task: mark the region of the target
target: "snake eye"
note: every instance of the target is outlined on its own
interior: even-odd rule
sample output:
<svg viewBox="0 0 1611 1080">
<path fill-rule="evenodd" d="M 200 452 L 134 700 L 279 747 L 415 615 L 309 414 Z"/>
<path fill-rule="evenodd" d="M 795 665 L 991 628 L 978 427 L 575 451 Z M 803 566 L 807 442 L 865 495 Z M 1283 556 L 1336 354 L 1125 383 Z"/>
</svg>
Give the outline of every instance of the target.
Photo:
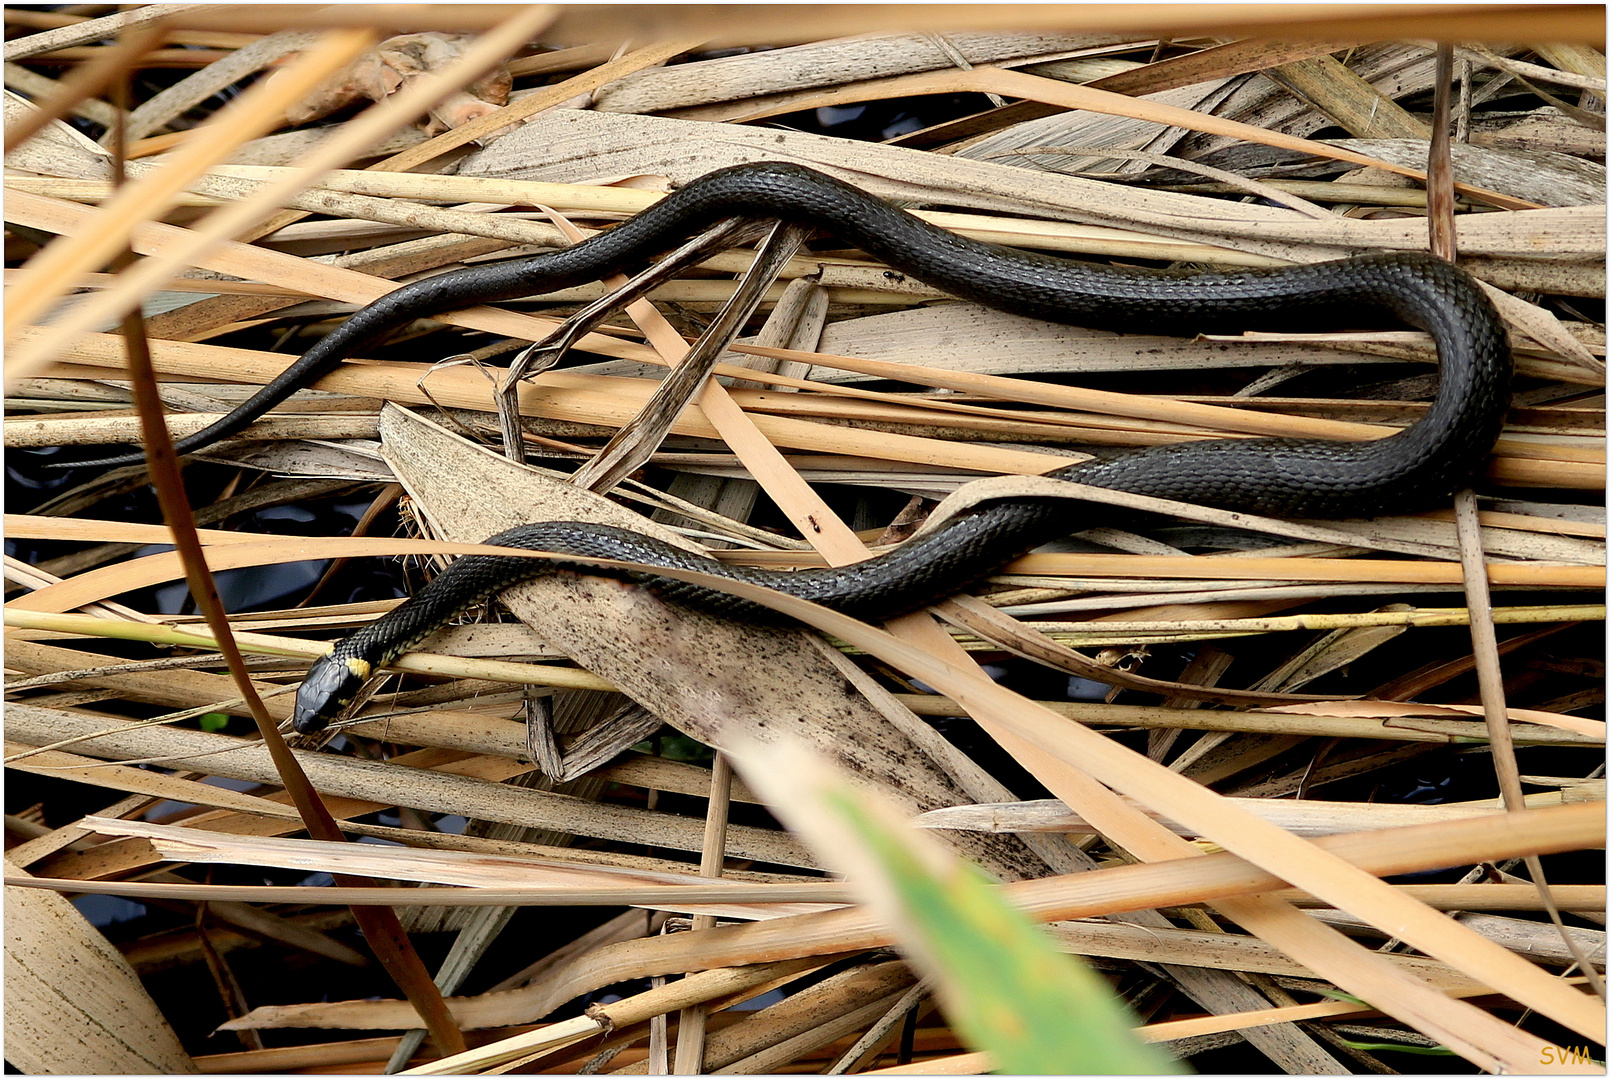
<svg viewBox="0 0 1611 1080">
<path fill-rule="evenodd" d="M 298 688 L 293 713 L 293 725 L 299 733 L 314 734 L 326 727 L 355 696 L 367 678 L 369 665 L 361 661 L 341 660 L 325 655 L 315 662 Z"/>
</svg>

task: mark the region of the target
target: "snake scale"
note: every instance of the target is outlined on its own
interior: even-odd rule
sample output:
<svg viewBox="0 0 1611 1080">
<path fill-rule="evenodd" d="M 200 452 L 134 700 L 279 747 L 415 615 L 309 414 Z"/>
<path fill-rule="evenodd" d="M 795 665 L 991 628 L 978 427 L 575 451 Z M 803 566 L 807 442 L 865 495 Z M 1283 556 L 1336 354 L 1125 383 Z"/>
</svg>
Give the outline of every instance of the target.
<svg viewBox="0 0 1611 1080">
<path fill-rule="evenodd" d="M 477 303 L 503 301 L 579 285 L 668 249 L 705 227 L 729 217 L 782 219 L 825 230 L 930 287 L 1011 313 L 1092 328 L 1160 334 L 1413 327 L 1431 334 L 1440 360 L 1440 385 L 1435 399 L 1421 420 L 1391 436 L 1362 444 L 1290 439 L 1235 439 L 1156 446 L 1058 470 L 1048 475 L 1130 492 L 1264 514 L 1315 517 L 1366 517 L 1447 496 L 1471 477 L 1497 439 L 1508 397 L 1511 360 L 1499 316 L 1477 284 L 1460 268 L 1422 253 L 1379 254 L 1281 268 L 1200 272 L 1096 265 L 974 241 L 933 226 L 842 181 L 792 163 L 765 162 L 728 167 L 699 177 L 639 215 L 566 250 L 442 275 L 403 286 L 359 311 L 249 400 L 213 425 L 177 443 L 184 454 L 239 431 L 280 401 L 413 319 Z M 692 569 L 771 587 L 867 620 L 893 616 L 948 596 L 1035 546 L 1074 530 L 1068 499 L 1016 499 L 987 503 L 883 555 L 851 566 L 786 572 L 727 566 L 632 531 L 578 522 L 538 522 L 489 537 L 491 544 Z M 300 732 L 318 731 L 349 702 L 367 677 L 459 612 L 514 583 L 566 566 L 552 561 L 471 555 L 457 560 L 408 602 L 347 638 L 314 664 L 297 694 L 294 722 Z M 665 578 L 639 577 L 665 598 L 742 618 L 761 614 L 745 600 Z"/>
</svg>

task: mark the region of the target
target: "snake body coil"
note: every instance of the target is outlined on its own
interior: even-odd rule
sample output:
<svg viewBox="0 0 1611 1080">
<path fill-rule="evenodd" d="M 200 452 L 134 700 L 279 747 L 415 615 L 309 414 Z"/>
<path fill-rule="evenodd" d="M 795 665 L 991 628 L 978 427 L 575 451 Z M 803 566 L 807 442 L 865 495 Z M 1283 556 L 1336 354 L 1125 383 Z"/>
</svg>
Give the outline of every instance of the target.
<svg viewBox="0 0 1611 1080">
<path fill-rule="evenodd" d="M 1426 330 L 1436 342 L 1442 372 L 1438 394 L 1425 416 L 1404 431 L 1369 443 L 1341 443 L 1288 439 L 1234 439 L 1159 446 L 1058 470 L 1052 476 L 1098 486 L 1264 514 L 1335 517 L 1368 516 L 1447 495 L 1470 477 L 1493 445 L 1501 426 L 1510 373 L 1508 346 L 1497 313 L 1473 280 L 1454 266 L 1423 254 L 1390 254 L 1271 269 L 1200 272 L 1098 266 L 977 242 L 949 233 L 831 177 L 788 163 L 758 163 L 727 168 L 703 176 L 625 223 L 564 251 L 444 275 L 401 287 L 355 314 L 244 405 L 206 429 L 177 443 L 187 453 L 240 430 L 274 405 L 413 319 L 475 303 L 507 300 L 581 284 L 658 253 L 724 217 L 780 218 L 824 229 L 933 288 L 1015 314 L 1094 328 L 1169 334 L 1405 326 Z M 869 620 L 905 612 L 949 595 L 1037 545 L 1073 530 L 1067 499 L 1015 499 L 986 504 L 891 552 L 851 567 L 779 572 L 723 565 L 634 532 L 580 522 L 544 522 L 500 533 L 487 543 L 693 569 L 774 588 Z M 475 556 L 459 559 L 409 602 L 345 640 L 315 664 L 298 692 L 294 721 L 300 731 L 318 731 L 350 700 L 372 668 L 387 663 L 463 609 L 519 581 L 565 566 L 550 561 Z M 754 616 L 747 601 L 664 578 L 648 581 L 665 597 L 723 613 Z"/>
</svg>

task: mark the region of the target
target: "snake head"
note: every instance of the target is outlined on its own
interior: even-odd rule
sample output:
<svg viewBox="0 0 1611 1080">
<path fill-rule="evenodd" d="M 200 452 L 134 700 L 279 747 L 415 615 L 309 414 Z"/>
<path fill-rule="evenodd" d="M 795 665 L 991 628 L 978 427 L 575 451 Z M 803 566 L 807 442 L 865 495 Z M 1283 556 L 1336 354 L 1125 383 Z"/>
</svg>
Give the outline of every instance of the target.
<svg viewBox="0 0 1611 1080">
<path fill-rule="evenodd" d="M 297 690 L 293 715 L 294 728 L 300 733 L 313 734 L 323 729 L 350 704 L 369 677 L 371 670 L 370 662 L 354 657 L 340 658 L 327 654 L 316 661 Z"/>
</svg>

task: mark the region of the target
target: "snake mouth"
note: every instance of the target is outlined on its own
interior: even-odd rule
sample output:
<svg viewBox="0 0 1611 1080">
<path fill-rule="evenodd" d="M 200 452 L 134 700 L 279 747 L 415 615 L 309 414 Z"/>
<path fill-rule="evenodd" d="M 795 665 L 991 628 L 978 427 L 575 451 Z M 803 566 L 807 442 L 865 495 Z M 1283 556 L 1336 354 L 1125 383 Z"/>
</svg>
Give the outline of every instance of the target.
<svg viewBox="0 0 1611 1080">
<path fill-rule="evenodd" d="M 322 730 L 350 704 L 370 674 L 371 664 L 359 658 L 340 659 L 327 655 L 316 661 L 297 690 L 292 719 L 295 730 L 303 734 L 313 734 Z"/>
<path fill-rule="evenodd" d="M 316 734 L 323 730 L 329 723 L 328 719 L 298 706 L 293 715 L 293 726 L 298 733 L 306 735 Z"/>
</svg>

